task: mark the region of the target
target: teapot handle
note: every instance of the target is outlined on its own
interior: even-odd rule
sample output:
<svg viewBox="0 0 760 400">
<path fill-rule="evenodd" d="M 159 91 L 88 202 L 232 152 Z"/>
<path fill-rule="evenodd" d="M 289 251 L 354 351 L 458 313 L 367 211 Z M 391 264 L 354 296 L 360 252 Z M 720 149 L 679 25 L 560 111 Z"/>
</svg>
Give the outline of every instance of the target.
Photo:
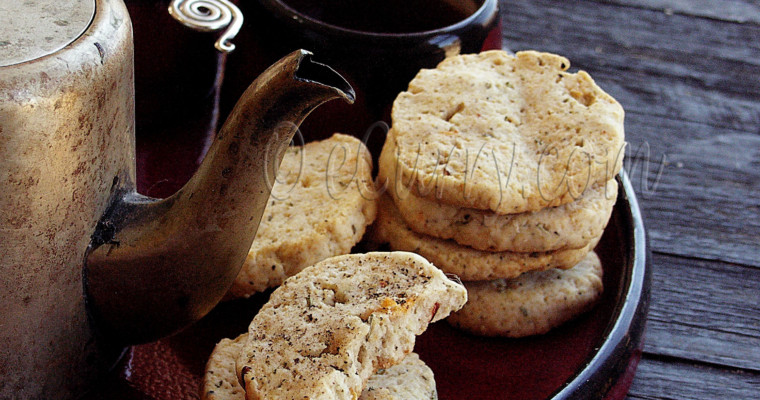
<svg viewBox="0 0 760 400">
<path fill-rule="evenodd" d="M 182 24 L 190 28 L 201 31 L 216 31 L 227 28 L 216 42 L 215 46 L 220 52 L 229 53 L 235 49 L 235 45 L 230 42 L 237 34 L 241 28 L 244 20 L 242 13 L 236 5 L 227 0 L 173 0 L 168 9 L 170 15 L 176 20 Z"/>
</svg>

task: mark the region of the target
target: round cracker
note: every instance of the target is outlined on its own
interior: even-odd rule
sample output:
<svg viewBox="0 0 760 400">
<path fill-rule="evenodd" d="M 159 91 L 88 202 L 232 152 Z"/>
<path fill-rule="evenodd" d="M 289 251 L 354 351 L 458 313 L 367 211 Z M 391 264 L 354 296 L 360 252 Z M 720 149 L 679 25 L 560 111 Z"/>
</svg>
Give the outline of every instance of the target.
<svg viewBox="0 0 760 400">
<path fill-rule="evenodd" d="M 487 210 L 502 214 L 533 211 L 574 201 L 585 188 L 611 180 L 622 167 L 624 139 L 624 112 L 619 103 L 597 86 L 586 72 L 568 73 L 569 60 L 553 54 L 525 51 L 512 56 L 503 51 L 488 51 L 483 53 L 455 56 L 442 61 L 436 69 L 421 70 L 395 101 L 392 110 L 392 126 L 380 157 L 379 172 L 380 177 L 397 176 L 396 180 L 419 196 L 460 207 Z"/>
<path fill-rule="evenodd" d="M 278 170 L 278 179 L 273 183 L 272 194 L 263 215 L 254 241 L 243 266 L 226 298 L 247 297 L 257 292 L 280 285 L 284 280 L 305 268 L 329 257 L 349 253 L 354 245 L 361 240 L 367 226 L 373 222 L 376 212 L 371 156 L 362 142 L 352 136 L 336 134 L 326 140 L 309 143 L 302 147 L 289 147 Z"/>
<path fill-rule="evenodd" d="M 600 298 L 603 290 L 601 262 L 595 252 L 590 252 L 579 264 L 570 269 L 527 272 L 516 279 L 473 282 L 465 282 L 469 297 L 467 303 L 463 309 L 451 315 L 447 320 L 453 326 L 479 335 L 490 336 L 521 337 L 545 333 L 590 309 Z"/>
<path fill-rule="evenodd" d="M 249 337 L 236 363 L 236 371 L 243 384 L 249 400 L 269 399 L 356 400 L 369 379 L 376 371 L 398 364 L 413 349 L 416 336 L 424 332 L 428 324 L 444 318 L 462 307 L 466 300 L 466 289 L 461 285 L 452 281 L 439 269 L 417 254 L 402 252 L 378 252 L 333 257 L 305 269 L 287 280 L 272 293 L 267 303 L 262 307 L 249 326 Z"/>
<path fill-rule="evenodd" d="M 235 370 L 236 361 L 246 342 L 248 337 L 247 332 L 234 339 L 225 338 L 216 344 L 206 364 L 205 373 L 202 379 L 200 396 L 202 400 L 245 400 L 245 392 L 238 380 Z"/>
<path fill-rule="evenodd" d="M 467 246 L 462 246 L 451 240 L 440 239 L 415 232 L 406 226 L 393 201 L 385 194 L 379 199 L 378 215 L 372 234 L 372 240 L 381 243 L 388 243 L 392 250 L 418 253 L 429 260 L 444 271 L 453 274 L 466 281 L 499 279 L 500 278 L 514 278 L 528 271 L 541 270 L 556 268 L 571 268 L 586 256 L 596 245 L 601 237 L 594 238 L 584 248 L 543 252 L 494 252 L 478 250 Z"/>
<path fill-rule="evenodd" d="M 410 194 L 399 200 L 391 180 L 388 192 L 391 196 L 407 226 L 417 232 L 443 239 L 451 239 L 462 245 L 485 251 L 542 252 L 583 248 L 602 234 L 609 220 L 616 200 L 618 187 L 617 183 L 614 179 L 588 189 L 576 201 L 555 207 L 546 208 L 538 211 L 516 214 L 498 214 L 488 211 L 452 206 Z"/>
<path fill-rule="evenodd" d="M 422 361 L 416 353 L 409 353 L 401 363 L 379 371 L 369 379 L 361 395 L 358 400 L 437 400 L 436 386 L 432 370 Z M 237 378 L 235 367 L 236 360 L 248 338 L 249 334 L 245 333 L 234 339 L 222 339 L 215 347 L 208 360 L 202 382 L 201 395 L 201 400 L 245 400 L 245 393 Z"/>
</svg>

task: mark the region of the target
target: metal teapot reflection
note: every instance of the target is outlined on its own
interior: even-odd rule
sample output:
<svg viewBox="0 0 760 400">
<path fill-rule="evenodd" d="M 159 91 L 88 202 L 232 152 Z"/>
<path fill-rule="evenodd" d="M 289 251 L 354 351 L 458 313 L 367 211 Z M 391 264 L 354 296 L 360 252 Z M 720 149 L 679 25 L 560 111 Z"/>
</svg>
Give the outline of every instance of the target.
<svg viewBox="0 0 760 400">
<path fill-rule="evenodd" d="M 135 192 L 134 106 L 132 36 L 129 15 L 121 0 L 78 0 L 76 6 L 88 7 L 91 15 L 58 23 L 70 27 L 73 21 L 85 21 L 78 32 L 64 34 L 61 48 L 0 48 L 0 343 L 0 398 L 69 398 L 82 393 L 96 376 L 116 360 L 124 346 L 164 337 L 200 319 L 221 299 L 238 272 L 256 232 L 284 148 L 303 119 L 317 106 L 336 97 L 353 102 L 353 89 L 329 67 L 312 61 L 310 53 L 297 50 L 268 69 L 248 88 L 219 132 L 195 176 L 172 197 L 158 201 Z M 0 34 L 25 24 L 21 17 L 15 24 L 0 24 Z M 52 7 L 63 1 L 23 2 Z M 43 23 L 36 20 L 26 24 L 32 26 Z"/>
</svg>

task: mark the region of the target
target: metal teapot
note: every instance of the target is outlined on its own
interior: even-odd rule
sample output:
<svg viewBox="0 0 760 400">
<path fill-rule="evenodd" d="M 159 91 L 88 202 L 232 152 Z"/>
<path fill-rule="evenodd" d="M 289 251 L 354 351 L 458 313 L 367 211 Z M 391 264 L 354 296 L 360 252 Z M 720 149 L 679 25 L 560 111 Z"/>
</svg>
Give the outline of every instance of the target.
<svg viewBox="0 0 760 400">
<path fill-rule="evenodd" d="M 22 3 L 55 20 L 55 7 L 80 7 L 80 15 L 54 21 L 52 30 L 44 31 L 45 18 L 23 20 L 28 14 L 14 16 L 13 24 L 0 25 L 0 344 L 0 399 L 70 398 L 82 393 L 97 375 L 108 369 L 128 345 L 148 341 L 170 334 L 200 319 L 222 298 L 238 271 L 254 238 L 282 153 L 301 121 L 317 106 L 335 97 L 353 101 L 353 89 L 329 67 L 312 61 L 310 53 L 297 50 L 268 69 L 248 89 L 218 133 L 198 171 L 184 187 L 168 199 L 157 200 L 135 192 L 134 87 L 132 32 L 128 13 L 121 0 L 39 1 Z M 8 39 L 23 28 L 37 36 L 20 46 Z"/>
</svg>

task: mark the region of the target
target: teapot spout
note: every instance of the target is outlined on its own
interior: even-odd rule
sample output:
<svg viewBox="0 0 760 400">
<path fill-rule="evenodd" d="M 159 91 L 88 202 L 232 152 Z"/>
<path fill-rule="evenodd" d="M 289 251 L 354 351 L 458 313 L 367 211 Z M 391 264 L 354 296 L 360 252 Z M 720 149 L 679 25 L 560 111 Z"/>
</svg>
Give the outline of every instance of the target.
<svg viewBox="0 0 760 400">
<path fill-rule="evenodd" d="M 98 225 L 85 257 L 85 289 L 89 310 L 95 327 L 108 339 L 122 345 L 146 342 L 171 334 L 193 323 L 209 312 L 224 295 L 237 275 L 252 243 L 285 150 L 303 119 L 320 104 L 337 97 L 353 103 L 354 92 L 348 83 L 332 69 L 313 60 L 310 52 L 299 50 L 285 57 L 267 70 L 247 89 L 218 133 L 199 169 L 183 188 L 167 199 L 154 199 L 138 194 L 131 188 L 122 189 Z"/>
</svg>

